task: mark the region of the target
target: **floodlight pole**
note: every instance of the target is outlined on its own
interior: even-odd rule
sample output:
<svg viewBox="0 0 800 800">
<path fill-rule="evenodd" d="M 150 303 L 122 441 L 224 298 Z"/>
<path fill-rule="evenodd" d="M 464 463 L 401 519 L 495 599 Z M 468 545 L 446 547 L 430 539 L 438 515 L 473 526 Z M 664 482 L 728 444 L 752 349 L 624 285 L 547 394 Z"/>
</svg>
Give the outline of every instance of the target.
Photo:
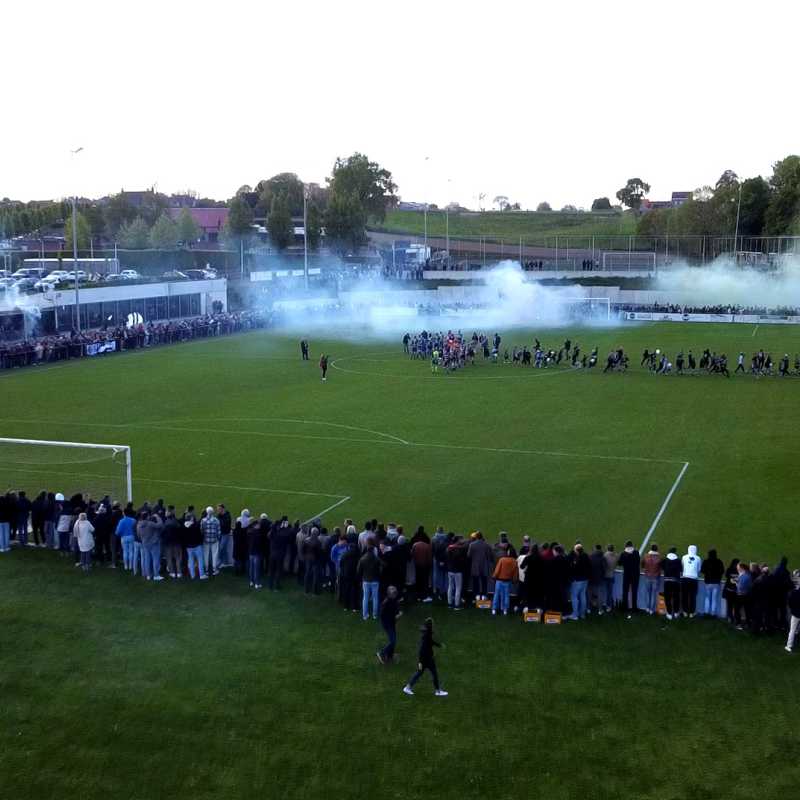
<svg viewBox="0 0 800 800">
<path fill-rule="evenodd" d="M 307 216 L 308 187 L 304 185 L 303 190 L 303 226 L 304 248 L 304 277 L 305 289 L 308 290 L 309 286 L 308 253 L 308 248 L 307 225 L 308 225 Z"/>
<path fill-rule="evenodd" d="M 742 189 L 742 182 L 739 183 L 738 196 L 737 209 L 733 247 L 734 263 L 737 263 L 736 251 L 740 218 L 740 213 Z"/>
<path fill-rule="evenodd" d="M 73 256 L 74 284 L 75 292 L 75 308 L 76 330 L 79 335 L 81 333 L 80 306 L 78 269 L 77 242 L 78 233 L 77 224 L 77 196 L 73 193 L 72 202 L 72 222 Z M 83 146 L 71 151 L 72 155 L 75 156 L 83 150 Z"/>
</svg>

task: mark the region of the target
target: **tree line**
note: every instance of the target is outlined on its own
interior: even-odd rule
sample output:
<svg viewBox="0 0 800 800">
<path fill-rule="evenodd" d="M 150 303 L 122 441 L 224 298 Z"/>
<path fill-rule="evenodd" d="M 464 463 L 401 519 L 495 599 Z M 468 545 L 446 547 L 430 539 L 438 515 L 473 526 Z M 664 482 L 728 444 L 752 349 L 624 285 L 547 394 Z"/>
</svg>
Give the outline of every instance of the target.
<svg viewBox="0 0 800 800">
<path fill-rule="evenodd" d="M 246 237 L 252 234 L 253 219 L 265 215 L 267 231 L 273 246 L 284 250 L 294 239 L 294 220 L 303 218 L 305 200 L 307 221 L 306 234 L 309 247 L 317 249 L 324 228 L 327 243 L 333 248 L 343 251 L 359 247 L 367 241 L 367 225 L 369 220 L 384 221 L 386 209 L 396 203 L 396 186 L 389 171 L 359 152 L 345 158 L 337 158 L 325 186 L 303 183 L 295 173 L 280 173 L 253 186 L 245 185 L 239 188 L 230 202 L 226 234 L 232 237 Z"/>
<path fill-rule="evenodd" d="M 701 235 L 708 236 L 732 235 L 736 229 L 737 213 L 739 236 L 767 236 L 800 235 L 800 156 L 791 155 L 773 164 L 773 174 L 767 179 L 760 176 L 742 179 L 732 169 L 725 170 L 713 186 L 707 185 L 697 188 L 689 199 L 678 207 L 653 209 L 641 215 L 637 225 L 637 234 L 645 236 Z M 638 178 L 632 178 L 617 194 L 618 199 L 633 210 L 640 210 L 649 185 Z"/>
</svg>

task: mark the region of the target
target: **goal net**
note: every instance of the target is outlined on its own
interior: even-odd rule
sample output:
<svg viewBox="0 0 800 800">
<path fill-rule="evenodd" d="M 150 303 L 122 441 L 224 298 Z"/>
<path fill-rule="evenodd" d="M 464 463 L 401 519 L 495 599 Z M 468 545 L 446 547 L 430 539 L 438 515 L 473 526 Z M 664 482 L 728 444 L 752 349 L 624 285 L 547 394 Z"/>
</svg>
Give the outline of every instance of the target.
<svg viewBox="0 0 800 800">
<path fill-rule="evenodd" d="M 611 320 L 610 298 L 598 297 L 600 298 L 565 298 L 561 300 L 566 311 L 568 317 L 576 321 Z"/>
<path fill-rule="evenodd" d="M 656 253 L 645 251 L 606 251 L 602 253 L 602 270 L 641 270 L 654 271 L 656 268 Z"/>
<path fill-rule="evenodd" d="M 129 446 L 55 441 L 0 438 L 0 492 L 24 490 L 30 499 L 42 491 L 61 493 L 67 498 L 78 493 L 98 500 L 108 495 L 112 500 L 124 503 L 132 500 L 131 450 Z"/>
</svg>

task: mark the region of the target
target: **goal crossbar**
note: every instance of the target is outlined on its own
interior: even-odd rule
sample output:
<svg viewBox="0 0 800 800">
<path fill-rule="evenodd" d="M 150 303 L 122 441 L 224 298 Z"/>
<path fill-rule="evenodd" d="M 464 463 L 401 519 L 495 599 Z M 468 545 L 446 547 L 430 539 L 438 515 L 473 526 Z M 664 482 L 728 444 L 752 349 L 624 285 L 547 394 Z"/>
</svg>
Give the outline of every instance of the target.
<svg viewBox="0 0 800 800">
<path fill-rule="evenodd" d="M 130 446 L 123 445 L 77 442 L 0 437 L 0 444 L 16 444 L 30 446 L 50 446 L 68 448 L 93 449 L 111 451 L 113 455 L 124 453 L 125 459 L 125 466 L 126 498 L 127 502 L 132 502 L 132 469 L 131 450 Z"/>
</svg>

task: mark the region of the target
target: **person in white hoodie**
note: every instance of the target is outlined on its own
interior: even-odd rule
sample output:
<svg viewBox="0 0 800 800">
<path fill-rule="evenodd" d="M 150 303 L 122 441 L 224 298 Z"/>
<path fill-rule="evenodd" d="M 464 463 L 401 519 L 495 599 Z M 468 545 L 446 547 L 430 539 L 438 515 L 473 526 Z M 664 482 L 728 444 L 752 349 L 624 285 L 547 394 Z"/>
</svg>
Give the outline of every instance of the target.
<svg viewBox="0 0 800 800">
<path fill-rule="evenodd" d="M 77 520 L 74 525 L 73 530 L 80 554 L 80 564 L 84 572 L 88 572 L 91 565 L 91 557 L 95 544 L 94 535 L 94 528 L 87 518 L 86 513 L 80 513 Z"/>
<path fill-rule="evenodd" d="M 702 566 L 702 560 L 697 554 L 697 546 L 691 545 L 687 549 L 687 554 L 682 557 L 682 580 L 681 584 L 682 594 L 682 603 L 683 615 L 692 618 L 695 616 L 696 606 L 696 599 L 699 577 Z"/>
</svg>

